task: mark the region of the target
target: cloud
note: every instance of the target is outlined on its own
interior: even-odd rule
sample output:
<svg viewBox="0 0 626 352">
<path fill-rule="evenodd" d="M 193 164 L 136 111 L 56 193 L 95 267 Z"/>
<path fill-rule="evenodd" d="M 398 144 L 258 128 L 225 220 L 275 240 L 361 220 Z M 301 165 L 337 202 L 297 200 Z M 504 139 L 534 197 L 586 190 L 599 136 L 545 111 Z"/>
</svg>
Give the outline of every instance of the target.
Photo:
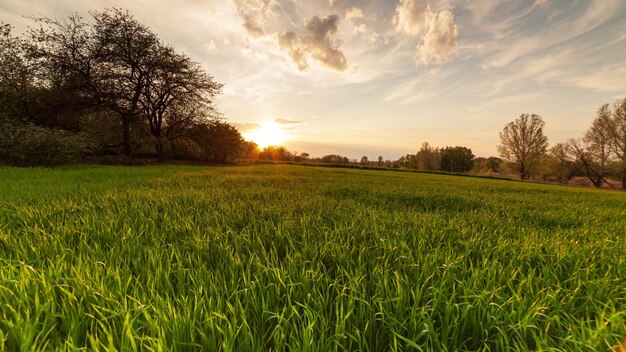
<svg viewBox="0 0 626 352">
<path fill-rule="evenodd" d="M 269 33 L 275 33 L 276 26 L 281 24 L 288 23 L 293 19 L 297 11 L 295 3 L 291 0 L 230 0 L 236 9 L 237 13 L 242 21 L 242 25 L 249 36 L 255 39 L 262 37 Z"/>
<path fill-rule="evenodd" d="M 361 24 L 359 25 L 355 25 L 354 28 L 354 33 L 357 34 L 365 34 L 367 28 L 366 24 Z"/>
<path fill-rule="evenodd" d="M 274 120 L 275 123 L 283 125 L 300 124 L 304 122 L 300 120 L 293 120 L 282 118 L 278 118 Z"/>
<path fill-rule="evenodd" d="M 624 11 L 624 0 L 604 0 L 602 1 L 589 1 L 583 6 L 575 6 L 581 8 L 574 8 L 574 3 L 564 6 L 566 10 L 549 11 L 549 3 L 540 7 L 536 3 L 521 14 L 501 22 L 499 31 L 508 34 L 499 40 L 494 40 L 488 48 L 494 53 L 486 61 L 484 66 L 488 69 L 505 67 L 525 58 L 538 54 L 553 47 L 577 41 L 595 30 L 601 31 L 601 27 L 606 25 L 616 14 Z M 542 15 L 550 17 L 551 25 L 529 33 L 517 30 L 519 23 L 532 20 L 532 16 Z"/>
<path fill-rule="evenodd" d="M 261 128 L 262 127 L 260 124 L 252 123 L 234 123 L 234 125 L 238 130 L 239 132 L 244 133 L 256 130 Z"/>
<path fill-rule="evenodd" d="M 355 19 L 362 19 L 364 16 L 363 11 L 359 8 L 355 6 L 349 10 L 346 11 L 345 19 L 348 21 Z"/>
<path fill-rule="evenodd" d="M 372 32 L 368 38 L 368 41 L 371 43 L 377 43 L 381 39 L 381 35 L 377 32 Z"/>
<path fill-rule="evenodd" d="M 333 38 L 339 27 L 339 16 L 335 15 L 331 15 L 323 18 L 315 16 L 306 22 L 307 35 L 300 35 L 293 31 L 282 32 L 277 35 L 277 39 L 279 46 L 289 54 L 291 58 L 301 71 L 305 70 L 309 67 L 308 60 L 308 56 L 331 68 L 338 71 L 345 71 L 347 68 L 347 60 L 344 54 L 339 48 L 339 43 Z"/>
<path fill-rule="evenodd" d="M 397 7 L 393 22 L 397 31 L 402 33 L 411 34 L 420 34 L 422 31 L 426 21 L 427 12 L 429 12 L 429 7 L 422 5 L 421 0 L 401 0 Z"/>
<path fill-rule="evenodd" d="M 336 7 L 339 1 L 340 0 L 329 0 L 329 7 L 332 8 Z"/>
<path fill-rule="evenodd" d="M 402 33 L 420 36 L 420 41 L 416 49 L 416 55 L 417 63 L 425 65 L 433 63 L 443 63 L 455 52 L 457 45 L 458 29 L 455 23 L 453 14 L 450 10 L 436 11 L 431 10 L 430 6 L 424 6 L 420 0 L 401 0 L 396 9 L 396 13 L 393 19 L 396 31 Z"/>
<path fill-rule="evenodd" d="M 243 25 L 245 29 L 250 36 L 254 38 L 258 38 L 264 35 L 265 34 L 263 30 L 255 21 L 251 16 L 244 15 L 243 17 L 244 21 Z"/>
<path fill-rule="evenodd" d="M 204 45 L 207 49 L 212 50 L 216 49 L 216 44 L 214 40 L 210 40 L 209 42 L 205 43 L 205 45 Z"/>
<path fill-rule="evenodd" d="M 457 46 L 458 29 L 454 21 L 454 16 L 451 11 L 445 10 L 440 12 L 428 14 L 428 23 L 426 32 L 422 40 L 422 44 L 418 45 L 417 50 L 418 61 L 425 65 L 433 62 L 437 63 L 441 63 L 447 60 L 454 52 Z"/>
<path fill-rule="evenodd" d="M 308 63 L 306 58 L 305 45 L 302 43 L 303 39 L 299 37 L 296 33 L 292 31 L 282 33 L 278 34 L 278 44 L 283 50 L 287 51 L 291 58 L 298 67 L 298 69 L 302 71 L 308 69 Z"/>
<path fill-rule="evenodd" d="M 268 9 L 264 2 L 260 0 L 232 0 L 236 8 L 239 15 L 243 21 L 242 25 L 246 31 L 251 37 L 256 38 L 263 36 L 265 34 L 259 23 L 261 22 L 265 14 Z"/>
</svg>

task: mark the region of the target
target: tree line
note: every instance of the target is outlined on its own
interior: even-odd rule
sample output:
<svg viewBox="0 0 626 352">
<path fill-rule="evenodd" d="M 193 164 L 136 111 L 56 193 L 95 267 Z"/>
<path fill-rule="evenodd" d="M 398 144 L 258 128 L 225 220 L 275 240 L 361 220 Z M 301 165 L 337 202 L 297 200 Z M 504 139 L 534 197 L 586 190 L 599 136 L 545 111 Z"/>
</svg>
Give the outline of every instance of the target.
<svg viewBox="0 0 626 352">
<path fill-rule="evenodd" d="M 56 164 L 77 159 L 85 155 L 126 157 L 151 155 L 162 161 L 165 157 L 186 158 L 223 162 L 236 159 L 246 152 L 247 145 L 235 127 L 223 121 L 214 104 L 216 95 L 221 94 L 222 86 L 196 62 L 159 39 L 157 35 L 127 12 L 116 8 L 90 13 L 90 20 L 86 21 L 77 14 L 61 19 L 41 17 L 31 19 L 37 26 L 19 37 L 12 35 L 10 25 L 3 23 L 0 29 L 0 162 L 21 165 Z"/>
<path fill-rule="evenodd" d="M 514 121 L 508 123 L 500 133 L 500 142 L 498 150 L 505 162 L 506 167 L 519 175 L 521 179 L 542 178 L 551 178 L 561 183 L 569 183 L 574 176 L 585 176 L 593 186 L 599 188 L 606 186 L 616 188 L 611 179 L 621 179 L 621 188 L 626 189 L 626 98 L 618 99 L 613 105 L 605 104 L 600 106 L 590 126 L 581 138 L 572 138 L 554 145 L 550 148 L 547 138 L 543 132 L 546 123 L 541 116 L 533 114 L 523 114 Z"/>
<path fill-rule="evenodd" d="M 605 104 L 599 108 L 590 126 L 581 138 L 573 138 L 550 147 L 548 140 L 544 133 L 545 121 L 539 114 L 524 114 L 506 125 L 499 134 L 500 144 L 496 147 L 501 157 L 475 157 L 470 148 L 460 146 L 439 148 L 424 142 L 415 154 L 407 154 L 396 160 L 385 160 L 381 155 L 374 161 L 365 156 L 358 160 L 335 154 L 326 155 L 320 158 L 311 158 L 305 153 L 299 155 L 282 148 L 271 147 L 269 152 L 262 153 L 259 159 L 279 161 L 310 161 L 319 163 L 407 169 L 461 173 L 465 172 L 494 174 L 499 175 L 516 174 L 523 180 L 536 180 L 569 184 L 574 177 L 586 177 L 591 185 L 598 188 L 605 187 L 616 188 L 618 183 L 614 180 L 621 180 L 621 187 L 626 190 L 626 97 L 611 105 Z"/>
</svg>

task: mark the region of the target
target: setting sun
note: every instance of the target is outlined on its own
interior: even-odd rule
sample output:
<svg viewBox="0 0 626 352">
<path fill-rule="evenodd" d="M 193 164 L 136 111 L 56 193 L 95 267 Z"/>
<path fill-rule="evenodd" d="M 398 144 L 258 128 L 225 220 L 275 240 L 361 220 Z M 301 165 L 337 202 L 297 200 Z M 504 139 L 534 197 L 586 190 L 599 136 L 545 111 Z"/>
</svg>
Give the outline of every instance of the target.
<svg viewBox="0 0 626 352">
<path fill-rule="evenodd" d="M 273 122 L 268 123 L 264 123 L 260 128 L 249 132 L 245 134 L 245 138 L 252 141 L 257 144 L 260 148 L 264 148 L 268 146 L 275 146 L 280 144 L 285 141 L 286 135 L 283 129 L 277 124 Z"/>
</svg>

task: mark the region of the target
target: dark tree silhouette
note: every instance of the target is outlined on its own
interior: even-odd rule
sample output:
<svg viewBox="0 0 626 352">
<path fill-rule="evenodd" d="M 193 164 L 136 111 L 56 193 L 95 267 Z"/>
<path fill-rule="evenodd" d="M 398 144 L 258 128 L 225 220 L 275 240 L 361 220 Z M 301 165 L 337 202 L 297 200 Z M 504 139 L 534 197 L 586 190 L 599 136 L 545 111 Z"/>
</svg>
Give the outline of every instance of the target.
<svg viewBox="0 0 626 352">
<path fill-rule="evenodd" d="M 233 126 L 224 122 L 215 120 L 217 121 L 206 122 L 197 124 L 190 130 L 190 138 L 204 151 L 204 160 L 210 162 L 225 163 L 233 161 L 242 156 L 247 151 L 242 137 L 238 130 Z"/>
<path fill-rule="evenodd" d="M 456 146 L 458 147 L 447 147 L 441 150 L 441 170 L 449 172 L 467 172 L 471 170 L 473 166 L 473 162 L 474 156 L 470 148 L 462 147 Z"/>
<path fill-rule="evenodd" d="M 41 28 L 30 32 L 31 43 L 30 50 L 31 56 L 36 57 L 46 79 L 51 80 L 58 86 L 70 87 L 73 93 L 84 98 L 99 108 L 113 111 L 121 121 L 123 154 L 131 156 L 131 127 L 138 119 L 144 121 L 153 140 L 159 161 L 163 159 L 163 138 L 166 127 L 180 121 L 180 110 L 174 106 L 201 106 L 204 113 L 214 113 L 213 99 L 220 91 L 222 86 L 214 81 L 198 64 L 161 42 L 155 34 L 126 11 L 114 8 L 99 12 L 92 12 L 93 25 L 87 24 L 80 16 L 74 15 L 62 20 L 47 18 L 37 18 Z"/>
<path fill-rule="evenodd" d="M 611 148 L 616 157 L 621 167 L 622 185 L 622 189 L 626 190 L 626 97 L 615 102 L 609 123 L 608 132 L 611 139 Z"/>
</svg>

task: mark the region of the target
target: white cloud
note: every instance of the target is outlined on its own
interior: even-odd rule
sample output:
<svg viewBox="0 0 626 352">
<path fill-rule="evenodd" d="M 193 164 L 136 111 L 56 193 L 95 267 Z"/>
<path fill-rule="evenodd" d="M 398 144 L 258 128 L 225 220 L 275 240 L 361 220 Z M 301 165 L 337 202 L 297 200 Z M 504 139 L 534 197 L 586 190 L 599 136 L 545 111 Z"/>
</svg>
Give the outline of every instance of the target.
<svg viewBox="0 0 626 352">
<path fill-rule="evenodd" d="M 365 34 L 367 28 L 366 24 L 361 24 L 359 25 L 355 25 L 354 28 L 354 33 L 357 34 Z"/>
<path fill-rule="evenodd" d="M 355 6 L 355 7 L 352 8 L 346 11 L 345 19 L 348 21 L 354 20 L 357 19 L 362 19 L 364 16 L 363 11 L 359 8 Z"/>
<path fill-rule="evenodd" d="M 425 65 L 432 63 L 441 63 L 447 60 L 454 52 L 457 46 L 458 29 L 454 21 L 454 15 L 448 9 L 437 13 L 428 13 L 428 20 L 427 28 L 422 44 L 418 45 L 417 50 L 418 61 Z"/>
<path fill-rule="evenodd" d="M 397 7 L 393 22 L 397 32 L 413 35 L 417 35 L 421 38 L 416 50 L 416 60 L 418 64 L 427 65 L 433 63 L 440 63 L 444 62 L 455 52 L 457 45 L 458 29 L 455 23 L 453 14 L 450 10 L 436 11 L 431 10 L 430 6 L 422 4 L 420 0 L 401 0 Z"/>
<path fill-rule="evenodd" d="M 401 0 L 397 7 L 393 22 L 397 31 L 400 32 L 410 34 L 417 34 L 421 33 L 426 22 L 426 17 L 429 7 L 422 4 L 420 0 Z"/>
<path fill-rule="evenodd" d="M 369 35 L 368 40 L 371 44 L 375 44 L 380 42 L 382 38 L 381 39 L 381 35 L 377 32 L 374 32 Z"/>
<path fill-rule="evenodd" d="M 210 40 L 209 42 L 205 44 L 205 47 L 210 50 L 212 50 L 216 49 L 216 44 L 214 40 Z"/>
</svg>

